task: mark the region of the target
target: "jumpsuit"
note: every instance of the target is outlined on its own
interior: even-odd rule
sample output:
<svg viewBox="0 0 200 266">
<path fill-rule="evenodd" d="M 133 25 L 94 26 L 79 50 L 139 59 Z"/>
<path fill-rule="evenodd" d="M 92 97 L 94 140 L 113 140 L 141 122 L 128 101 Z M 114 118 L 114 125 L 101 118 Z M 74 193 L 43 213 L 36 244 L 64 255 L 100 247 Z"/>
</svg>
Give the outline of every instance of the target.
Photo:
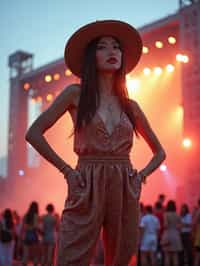
<svg viewBox="0 0 200 266">
<path fill-rule="evenodd" d="M 107 130 L 105 125 L 101 117 L 97 112 L 90 123 L 79 131 L 75 133 L 74 144 L 74 150 L 78 156 L 78 160 L 76 168 L 80 173 L 85 183 L 85 187 L 80 187 L 75 179 L 69 181 L 69 187 L 68 194 L 62 214 L 59 235 L 57 261 L 57 266 L 89 266 L 93 256 L 96 244 L 102 227 L 103 234 L 105 261 L 105 266 L 133 266 L 138 247 L 139 200 L 141 189 L 141 182 L 134 173 L 133 167 L 129 158 L 129 154 L 133 143 L 133 126 L 126 113 L 122 111 L 120 116 L 120 120 L 110 135 Z"/>
</svg>

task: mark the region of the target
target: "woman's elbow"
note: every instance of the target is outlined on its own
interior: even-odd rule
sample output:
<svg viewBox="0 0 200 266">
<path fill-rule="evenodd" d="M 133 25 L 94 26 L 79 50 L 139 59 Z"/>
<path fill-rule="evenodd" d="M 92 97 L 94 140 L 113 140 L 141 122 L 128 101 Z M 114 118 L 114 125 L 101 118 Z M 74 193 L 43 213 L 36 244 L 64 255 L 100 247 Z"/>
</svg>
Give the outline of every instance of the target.
<svg viewBox="0 0 200 266">
<path fill-rule="evenodd" d="M 37 138 L 38 135 L 39 137 L 40 131 L 38 131 L 35 127 L 31 126 L 27 131 L 25 135 L 25 140 L 31 144 L 33 144 L 35 139 Z M 42 133 L 41 134 L 42 136 Z"/>
<path fill-rule="evenodd" d="M 32 128 L 29 128 L 26 133 L 25 136 L 25 140 L 30 143 L 31 143 L 31 142 L 33 138 L 33 133 L 31 129 Z"/>
<path fill-rule="evenodd" d="M 159 152 L 159 154 L 161 161 L 164 161 L 166 158 L 166 153 L 164 149 L 162 148 Z"/>
</svg>

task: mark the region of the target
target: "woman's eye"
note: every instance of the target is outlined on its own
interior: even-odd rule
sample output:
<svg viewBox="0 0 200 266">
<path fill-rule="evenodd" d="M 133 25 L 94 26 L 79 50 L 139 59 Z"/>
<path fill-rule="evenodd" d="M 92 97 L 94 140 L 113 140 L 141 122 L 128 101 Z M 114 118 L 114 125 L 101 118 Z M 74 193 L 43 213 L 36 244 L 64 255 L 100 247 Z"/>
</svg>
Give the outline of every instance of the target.
<svg viewBox="0 0 200 266">
<path fill-rule="evenodd" d="M 120 49 L 121 48 L 117 45 L 112 48 L 116 49 Z"/>
<path fill-rule="evenodd" d="M 97 46 L 97 50 L 101 50 L 105 48 L 105 46 Z"/>
</svg>

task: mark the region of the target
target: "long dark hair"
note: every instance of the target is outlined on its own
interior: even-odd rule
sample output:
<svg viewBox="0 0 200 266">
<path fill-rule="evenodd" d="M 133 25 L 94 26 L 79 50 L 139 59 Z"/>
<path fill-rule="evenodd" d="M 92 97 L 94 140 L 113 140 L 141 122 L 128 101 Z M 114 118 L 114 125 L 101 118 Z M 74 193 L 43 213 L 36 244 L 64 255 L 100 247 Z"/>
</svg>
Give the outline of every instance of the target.
<svg viewBox="0 0 200 266">
<path fill-rule="evenodd" d="M 34 221 L 34 218 L 36 214 L 37 216 L 39 212 L 38 203 L 34 201 L 32 202 L 31 203 L 27 212 L 25 216 L 25 223 L 29 225 L 33 225 Z"/>
<path fill-rule="evenodd" d="M 189 208 L 187 204 L 185 203 L 181 205 L 181 207 L 180 216 L 183 217 L 189 213 Z"/>
<path fill-rule="evenodd" d="M 82 67 L 81 82 L 81 91 L 79 103 L 78 108 L 77 119 L 75 129 L 75 131 L 80 129 L 83 125 L 87 125 L 92 119 L 95 114 L 98 107 L 100 103 L 100 93 L 98 85 L 97 73 L 96 60 L 96 51 L 97 45 L 100 39 L 100 37 L 91 41 L 88 45 L 85 51 Z M 114 84 L 115 92 L 119 100 L 121 106 L 128 116 L 133 126 L 133 129 L 138 137 L 138 134 L 136 129 L 134 116 L 129 104 L 128 93 L 126 86 L 125 75 L 125 65 L 124 58 L 122 52 L 122 61 L 121 68 L 116 72 Z M 119 41 L 115 38 L 119 44 L 121 50 L 122 48 Z"/>
<path fill-rule="evenodd" d="M 8 229 L 12 229 L 14 227 L 14 223 L 13 216 L 11 209 L 8 208 L 4 210 L 3 216 L 5 223 L 6 228 Z"/>
<path fill-rule="evenodd" d="M 166 212 L 176 212 L 176 205 L 175 201 L 171 200 L 169 200 L 166 207 Z"/>
</svg>

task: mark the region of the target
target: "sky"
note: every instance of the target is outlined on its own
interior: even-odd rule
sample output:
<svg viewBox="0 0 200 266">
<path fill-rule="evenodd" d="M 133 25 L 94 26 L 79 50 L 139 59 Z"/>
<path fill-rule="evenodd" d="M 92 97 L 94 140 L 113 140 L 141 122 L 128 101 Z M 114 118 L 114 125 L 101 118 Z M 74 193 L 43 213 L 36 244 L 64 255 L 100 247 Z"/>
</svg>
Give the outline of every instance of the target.
<svg viewBox="0 0 200 266">
<path fill-rule="evenodd" d="M 138 1 L 130 0 L 119 1 L 113 0 L 103 0 L 99 1 L 95 0 L 73 1 L 61 0 L 36 0 L 32 1 L 18 0 L 0 0 L 0 67 L 0 91 L 1 95 L 0 100 L 0 123 L 1 127 L 0 134 L 0 158 L 7 154 L 8 111 L 9 107 L 9 79 L 8 56 L 18 50 L 29 52 L 34 54 L 34 68 L 39 67 L 62 57 L 65 44 L 70 35 L 81 26 L 88 23 L 96 20 L 109 19 L 119 19 L 127 22 L 138 28 L 169 15 L 177 13 L 179 0 L 170 0 L 166 1 L 160 0 L 142 0 Z"/>
</svg>

